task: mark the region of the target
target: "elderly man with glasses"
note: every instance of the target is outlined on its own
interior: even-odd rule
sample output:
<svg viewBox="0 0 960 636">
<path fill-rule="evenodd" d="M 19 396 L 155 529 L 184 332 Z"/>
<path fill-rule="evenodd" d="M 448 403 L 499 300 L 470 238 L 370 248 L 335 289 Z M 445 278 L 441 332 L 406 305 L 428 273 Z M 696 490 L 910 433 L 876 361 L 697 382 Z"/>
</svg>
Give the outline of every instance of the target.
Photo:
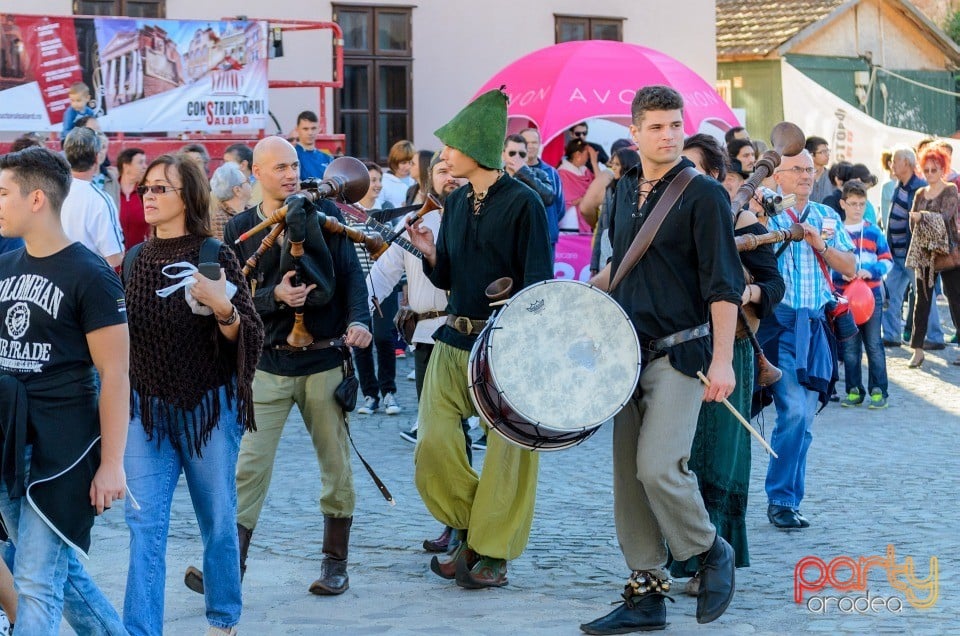
<svg viewBox="0 0 960 636">
<path fill-rule="evenodd" d="M 839 216 L 833 209 L 810 200 L 816 171 L 812 155 L 806 150 L 793 157 L 785 157 L 773 175 L 782 193 L 796 195 L 795 205 L 769 218 L 769 230 L 784 230 L 799 222 L 804 228 L 804 240 L 785 244 L 778 254 L 778 267 L 786 285 L 785 295 L 773 314 L 763 320 L 757 334 L 767 357 L 784 372 L 782 378 L 769 388 L 777 413 L 776 426 L 771 437 L 771 445 L 778 456 L 770 459 L 765 486 L 768 499 L 768 519 L 776 528 L 787 529 L 807 528 L 811 523 L 799 512 L 804 493 L 806 456 L 812 440 L 812 425 L 819 403 L 826 404 L 833 391 L 834 373 L 837 357 L 835 339 L 825 317 L 825 309 L 833 300 L 830 269 L 852 279 L 857 272 L 851 239 L 843 229 Z"/>
</svg>

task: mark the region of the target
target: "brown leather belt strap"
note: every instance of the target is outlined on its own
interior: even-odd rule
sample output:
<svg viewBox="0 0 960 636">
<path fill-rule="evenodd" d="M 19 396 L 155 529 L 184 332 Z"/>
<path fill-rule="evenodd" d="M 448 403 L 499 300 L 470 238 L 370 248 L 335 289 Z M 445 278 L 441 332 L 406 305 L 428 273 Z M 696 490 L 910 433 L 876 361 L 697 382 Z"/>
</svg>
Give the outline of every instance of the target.
<svg viewBox="0 0 960 636">
<path fill-rule="evenodd" d="M 449 312 L 432 310 L 422 313 L 415 314 L 415 318 L 416 322 L 443 317 L 448 315 Z"/>
<path fill-rule="evenodd" d="M 272 349 L 281 351 L 298 352 L 311 351 L 344 346 L 344 342 L 342 338 L 331 338 L 329 339 L 319 339 L 304 347 L 295 347 L 288 345 L 274 345 Z"/>
<path fill-rule="evenodd" d="M 479 334 L 487 324 L 487 320 L 471 319 L 463 316 L 447 315 L 446 324 L 460 333 L 466 335 L 472 335 Z"/>
</svg>

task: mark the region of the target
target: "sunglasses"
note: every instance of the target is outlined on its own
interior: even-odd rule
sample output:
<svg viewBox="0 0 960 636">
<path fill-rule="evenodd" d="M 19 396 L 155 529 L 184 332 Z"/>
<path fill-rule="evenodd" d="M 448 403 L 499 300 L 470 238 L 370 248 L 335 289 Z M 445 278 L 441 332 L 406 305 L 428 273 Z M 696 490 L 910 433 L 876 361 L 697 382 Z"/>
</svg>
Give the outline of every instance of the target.
<svg viewBox="0 0 960 636">
<path fill-rule="evenodd" d="M 522 158 L 526 158 L 527 157 L 527 153 L 528 152 L 524 151 L 511 150 L 507 153 L 509 157 L 513 157 L 517 155 L 518 155 Z"/>
<path fill-rule="evenodd" d="M 581 131 L 577 132 L 573 132 L 572 135 L 576 137 L 583 138 L 587 136 L 588 132 L 586 131 Z"/>
<path fill-rule="evenodd" d="M 136 191 L 141 198 L 145 196 L 147 192 L 149 192 L 155 195 L 162 195 L 169 191 L 175 191 L 183 189 L 170 186 L 162 185 L 150 185 L 152 186 L 141 185 L 136 188 Z"/>
</svg>

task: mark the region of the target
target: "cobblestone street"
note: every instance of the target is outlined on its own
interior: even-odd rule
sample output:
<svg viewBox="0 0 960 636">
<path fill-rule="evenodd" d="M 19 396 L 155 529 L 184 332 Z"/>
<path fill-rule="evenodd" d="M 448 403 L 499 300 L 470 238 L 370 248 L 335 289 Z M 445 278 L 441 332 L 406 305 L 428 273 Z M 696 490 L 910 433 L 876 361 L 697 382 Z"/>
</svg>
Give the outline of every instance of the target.
<svg viewBox="0 0 960 636">
<path fill-rule="evenodd" d="M 285 431 L 266 505 L 253 537 L 244 587 L 244 611 L 239 630 L 247 634 L 579 634 L 578 625 L 611 610 L 627 574 L 613 531 L 609 424 L 578 448 L 542 456 L 537 508 L 530 545 L 522 557 L 510 563 L 510 585 L 500 590 L 466 591 L 431 574 L 421 540 L 438 535 L 440 529 L 422 505 L 413 483 L 412 446 L 398 435 L 416 419 L 415 384 L 404 379 L 413 366 L 412 356 L 397 362 L 401 415 L 351 416 L 355 442 L 397 498 L 396 507 L 387 505 L 355 457 L 354 470 L 359 500 L 352 533 L 349 591 L 339 597 L 317 598 L 306 591 L 319 572 L 322 518 L 318 511 L 319 473 L 311 445 L 295 410 Z M 808 466 L 804 512 L 814 525 L 803 532 L 780 532 L 767 522 L 763 481 L 767 463 L 760 445 L 753 445 L 753 473 L 748 521 L 752 566 L 737 571 L 737 594 L 726 615 L 711 625 L 695 624 L 695 599 L 678 594 L 668 606 L 669 631 L 676 634 L 885 633 L 933 634 L 960 633 L 960 557 L 956 556 L 959 516 L 955 503 L 960 465 L 960 366 L 950 365 L 958 349 L 952 348 L 930 353 L 922 370 L 907 369 L 908 349 L 888 349 L 890 408 L 880 411 L 831 405 L 817 418 Z M 931 609 L 916 609 L 907 602 L 907 593 L 894 588 L 877 566 L 868 575 L 869 596 L 885 599 L 862 614 L 835 600 L 823 610 L 819 598 L 806 603 L 810 596 L 859 597 L 865 594 L 827 589 L 806 594 L 803 605 L 794 602 L 794 567 L 801 558 L 814 555 L 828 564 L 837 557 L 885 556 L 892 545 L 897 565 L 912 557 L 915 580 L 929 577 L 931 556 L 938 560 L 935 591 L 917 590 L 919 601 L 938 595 Z M 201 634 L 205 628 L 203 599 L 184 588 L 181 577 L 187 564 L 200 565 L 201 545 L 187 490 L 182 483 L 175 498 L 168 551 L 165 633 Z M 89 568 L 118 609 L 121 605 L 127 565 L 127 532 L 119 509 L 97 524 Z M 776 418 L 772 407 L 765 412 L 767 438 Z M 842 582 L 850 578 L 850 569 L 842 566 L 833 575 Z M 816 580 L 816 570 L 805 570 L 807 580 Z"/>
</svg>

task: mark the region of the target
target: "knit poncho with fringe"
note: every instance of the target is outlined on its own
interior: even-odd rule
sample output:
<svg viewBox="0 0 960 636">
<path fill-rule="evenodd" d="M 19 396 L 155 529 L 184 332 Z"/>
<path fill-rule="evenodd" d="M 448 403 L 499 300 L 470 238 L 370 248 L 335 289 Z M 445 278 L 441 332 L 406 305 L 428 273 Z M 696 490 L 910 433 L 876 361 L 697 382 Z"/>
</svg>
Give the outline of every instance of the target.
<svg viewBox="0 0 960 636">
<path fill-rule="evenodd" d="M 228 246 L 221 245 L 218 258 L 228 280 L 238 287 L 232 301 L 239 314 L 240 327 L 236 342 L 230 342 L 221 335 L 215 315 L 203 316 L 192 313 L 182 289 L 163 299 L 155 292 L 174 283 L 162 273 L 163 266 L 184 261 L 197 265 L 204 237 L 188 235 L 169 239 L 152 238 L 144 244 L 132 266 L 125 285 L 130 339 L 130 365 L 131 387 L 139 396 L 139 417 L 149 438 L 156 436 L 158 444 L 166 437 L 176 449 L 186 438 L 190 455 L 202 456 L 202 449 L 218 424 L 222 407 L 219 388 L 226 385 L 228 406 L 235 408 L 239 424 L 247 430 L 255 430 L 252 384 L 263 341 L 263 325 L 256 311 L 236 257 Z"/>
</svg>

